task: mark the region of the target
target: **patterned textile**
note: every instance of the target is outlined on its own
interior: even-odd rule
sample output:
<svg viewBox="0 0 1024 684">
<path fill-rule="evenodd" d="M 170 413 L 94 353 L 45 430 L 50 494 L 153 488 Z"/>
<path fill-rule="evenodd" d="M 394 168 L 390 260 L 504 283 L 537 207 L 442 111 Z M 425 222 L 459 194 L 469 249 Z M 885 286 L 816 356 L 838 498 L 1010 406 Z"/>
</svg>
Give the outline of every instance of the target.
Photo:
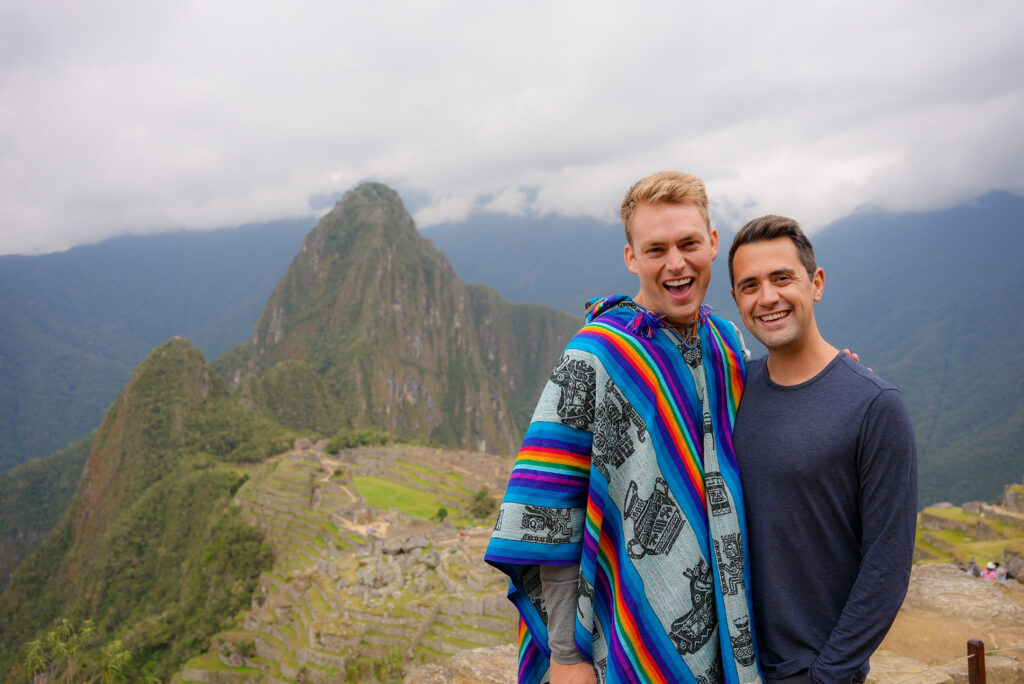
<svg viewBox="0 0 1024 684">
<path fill-rule="evenodd" d="M 742 389 L 744 365 L 736 326 L 700 310 L 698 337 L 688 340 L 666 325 L 664 320 L 622 295 L 593 301 L 586 325 L 570 342 L 542 394 L 515 465 L 485 559 L 511 577 L 509 597 L 521 612 L 519 682 L 547 682 L 549 668 L 545 609 L 538 565 L 580 565 L 575 647 L 593 663 L 600 682 L 690 682 L 694 684 L 743 684 L 760 681 L 747 590 L 749 582 L 742 492 L 731 441 L 733 420 Z"/>
</svg>

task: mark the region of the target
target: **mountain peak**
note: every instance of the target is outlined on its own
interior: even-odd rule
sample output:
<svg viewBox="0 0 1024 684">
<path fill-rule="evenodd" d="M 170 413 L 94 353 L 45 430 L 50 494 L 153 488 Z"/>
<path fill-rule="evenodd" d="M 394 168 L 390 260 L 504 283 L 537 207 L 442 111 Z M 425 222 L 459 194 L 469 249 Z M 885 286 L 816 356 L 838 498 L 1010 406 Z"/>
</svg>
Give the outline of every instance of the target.
<svg viewBox="0 0 1024 684">
<path fill-rule="evenodd" d="M 365 183 L 348 192 L 306 238 L 300 252 L 270 298 L 250 340 L 223 356 L 214 366 L 236 386 L 250 373 L 253 396 L 264 397 L 263 409 L 289 427 L 335 431 L 341 426 L 374 427 L 399 435 L 502 453 L 514 450 L 519 438 L 518 407 L 511 409 L 509 390 L 525 385 L 539 389 L 544 376 L 534 366 L 552 364 L 565 341 L 579 326 L 572 317 L 552 311 L 519 315 L 491 291 L 468 286 L 459 279 L 445 257 L 418 231 L 395 190 L 377 183 Z M 287 407 L 314 396 L 318 420 L 296 424 Z M 541 338 L 528 344 L 544 347 L 528 358 L 516 358 L 521 331 L 532 326 Z"/>
<path fill-rule="evenodd" d="M 139 492 L 174 467 L 173 454 L 183 445 L 187 436 L 185 418 L 209 397 L 216 379 L 206 365 L 204 355 L 185 338 L 175 337 L 153 350 L 134 372 L 129 382 L 110 408 L 98 432 L 83 473 L 74 509 L 74 536 L 81 544 L 79 558 L 95 540 L 96 530 L 103 530 L 111 513 L 124 506 Z"/>
</svg>

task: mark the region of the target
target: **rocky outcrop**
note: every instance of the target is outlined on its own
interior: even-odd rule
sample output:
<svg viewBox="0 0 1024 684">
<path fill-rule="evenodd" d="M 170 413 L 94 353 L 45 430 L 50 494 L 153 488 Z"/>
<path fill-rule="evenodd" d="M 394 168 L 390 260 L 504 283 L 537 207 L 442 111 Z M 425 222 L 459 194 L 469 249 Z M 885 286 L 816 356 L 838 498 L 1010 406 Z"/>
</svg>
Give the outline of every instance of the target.
<svg viewBox="0 0 1024 684">
<path fill-rule="evenodd" d="M 1018 544 L 1009 545 L 1003 550 L 1002 564 L 1006 567 L 1009 574 L 1021 581 L 1024 577 L 1024 543 L 1016 543 Z"/>
<path fill-rule="evenodd" d="M 917 565 L 912 572 L 912 581 L 902 608 L 957 617 L 967 622 L 996 627 L 1024 628 L 1024 610 L 1012 600 L 1008 600 L 1006 594 L 992 582 L 979 580 L 970 576 L 951 565 Z"/>
<path fill-rule="evenodd" d="M 1016 583 L 999 583 L 972 577 L 949 564 L 930 564 L 914 566 L 906 599 L 889 633 L 871 660 L 870 682 L 881 684 L 923 683 L 940 684 L 966 684 L 966 643 L 972 639 L 979 639 L 985 644 L 988 682 L 1024 683 L 1024 586 Z"/>
<path fill-rule="evenodd" d="M 1003 503 L 1004 507 L 1014 512 L 1024 514 L 1024 484 L 1014 484 L 1006 487 L 1004 492 Z"/>
<path fill-rule="evenodd" d="M 461 651 L 455 654 L 449 663 L 421 666 L 410 670 L 403 680 L 404 684 L 515 684 L 517 680 L 517 650 L 513 644 L 501 646 Z"/>
</svg>

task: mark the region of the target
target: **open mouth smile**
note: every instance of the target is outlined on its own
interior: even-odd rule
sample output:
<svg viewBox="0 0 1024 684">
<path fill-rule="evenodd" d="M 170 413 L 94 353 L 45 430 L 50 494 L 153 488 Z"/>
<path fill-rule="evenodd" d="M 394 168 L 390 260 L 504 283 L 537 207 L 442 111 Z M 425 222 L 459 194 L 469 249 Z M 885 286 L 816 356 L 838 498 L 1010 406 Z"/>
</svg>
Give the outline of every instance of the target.
<svg viewBox="0 0 1024 684">
<path fill-rule="evenodd" d="M 687 293 L 694 280 L 695 279 L 691 277 L 665 281 L 663 285 L 672 295 L 683 295 Z"/>
</svg>

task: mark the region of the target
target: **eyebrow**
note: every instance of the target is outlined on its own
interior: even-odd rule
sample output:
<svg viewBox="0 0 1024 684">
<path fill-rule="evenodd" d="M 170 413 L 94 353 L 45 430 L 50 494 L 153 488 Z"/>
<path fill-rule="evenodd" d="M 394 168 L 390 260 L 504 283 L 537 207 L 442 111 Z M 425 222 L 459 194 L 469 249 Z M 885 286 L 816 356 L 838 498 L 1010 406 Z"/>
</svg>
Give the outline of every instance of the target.
<svg viewBox="0 0 1024 684">
<path fill-rule="evenodd" d="M 679 237 L 679 238 L 672 240 L 650 240 L 640 243 L 640 247 L 644 248 L 652 246 L 660 246 L 693 239 L 702 234 L 700 230 L 695 230 Z"/>
</svg>

